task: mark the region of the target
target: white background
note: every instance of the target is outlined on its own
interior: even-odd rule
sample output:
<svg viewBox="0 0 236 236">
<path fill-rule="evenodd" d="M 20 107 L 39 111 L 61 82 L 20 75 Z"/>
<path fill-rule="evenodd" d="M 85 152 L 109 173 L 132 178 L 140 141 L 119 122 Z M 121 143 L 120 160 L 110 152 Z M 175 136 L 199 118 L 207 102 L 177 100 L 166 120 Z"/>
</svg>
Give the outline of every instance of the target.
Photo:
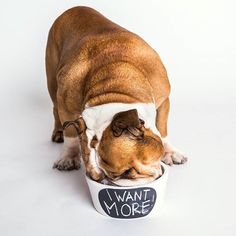
<svg viewBox="0 0 236 236">
<path fill-rule="evenodd" d="M 132 1 L 124 0 L 70 1 L 66 0 L 16 1 L 9 1 L 0 2 L 0 133 L 0 236 L 72 235 L 136 235 L 160 235 L 164 236 L 171 235 L 236 235 L 236 193 L 235 189 L 236 171 L 235 133 L 236 129 L 236 96 L 235 92 L 236 68 L 236 26 L 235 1 L 199 0 Z M 54 161 L 59 155 L 62 145 L 51 143 L 50 138 L 53 126 L 52 107 L 47 91 L 44 64 L 44 54 L 48 30 L 56 17 L 68 8 L 77 5 L 85 5 L 93 7 L 115 22 L 140 35 L 159 53 L 167 69 L 172 86 L 170 123 L 169 128 L 170 137 L 174 144 L 188 154 L 190 160 L 186 165 L 171 167 L 165 205 L 162 214 L 154 219 L 143 219 L 136 221 L 119 221 L 105 218 L 97 213 L 93 208 L 84 176 L 84 170 L 69 172 L 59 172 L 51 168 Z"/>
</svg>

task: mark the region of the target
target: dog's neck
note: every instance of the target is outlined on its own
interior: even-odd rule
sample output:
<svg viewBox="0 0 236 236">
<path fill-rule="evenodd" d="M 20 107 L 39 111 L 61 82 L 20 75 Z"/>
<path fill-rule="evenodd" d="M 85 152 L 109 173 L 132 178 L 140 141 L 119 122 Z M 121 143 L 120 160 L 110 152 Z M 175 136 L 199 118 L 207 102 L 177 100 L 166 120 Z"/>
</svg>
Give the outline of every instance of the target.
<svg viewBox="0 0 236 236">
<path fill-rule="evenodd" d="M 109 104 L 105 104 L 91 107 L 86 107 L 82 114 L 82 116 L 86 124 L 87 128 L 87 132 L 88 139 L 92 139 L 93 136 L 96 135 L 99 142 L 101 140 L 103 132 L 106 128 L 111 122 L 114 115 L 120 112 L 126 111 L 132 109 L 137 109 L 138 114 L 139 118 L 143 120 L 145 123 L 145 128 L 150 128 L 153 132 L 159 136 L 160 136 L 160 134 L 156 127 L 156 111 L 155 104 L 153 103 L 131 103 L 127 104 L 123 103 L 107 103 Z"/>
</svg>

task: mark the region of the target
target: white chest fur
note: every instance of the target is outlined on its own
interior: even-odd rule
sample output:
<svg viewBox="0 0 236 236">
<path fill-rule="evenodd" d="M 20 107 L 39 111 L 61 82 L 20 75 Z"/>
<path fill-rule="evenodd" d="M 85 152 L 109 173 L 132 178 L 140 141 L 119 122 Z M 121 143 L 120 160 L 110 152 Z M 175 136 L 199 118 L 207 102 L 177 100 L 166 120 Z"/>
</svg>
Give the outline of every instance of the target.
<svg viewBox="0 0 236 236">
<path fill-rule="evenodd" d="M 107 126 L 111 123 L 113 116 L 119 112 L 126 111 L 132 109 L 137 109 L 138 114 L 140 119 L 144 120 L 146 128 L 150 128 L 154 133 L 160 136 L 160 134 L 156 127 L 155 123 L 156 121 L 156 111 L 155 104 L 153 103 L 145 104 L 147 103 L 134 103 L 130 104 L 120 103 L 107 103 L 109 104 L 105 104 L 92 107 L 88 107 L 83 111 L 82 116 L 86 124 L 87 128 L 87 134 L 89 139 L 96 135 L 99 141 L 101 139 L 103 132 Z"/>
</svg>

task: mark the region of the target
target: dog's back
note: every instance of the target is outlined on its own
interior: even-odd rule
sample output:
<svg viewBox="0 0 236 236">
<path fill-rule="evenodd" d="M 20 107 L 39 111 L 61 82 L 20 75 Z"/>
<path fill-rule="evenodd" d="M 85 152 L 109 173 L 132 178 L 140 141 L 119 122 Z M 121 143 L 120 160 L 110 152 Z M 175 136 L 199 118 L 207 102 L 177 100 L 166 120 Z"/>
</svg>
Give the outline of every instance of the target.
<svg viewBox="0 0 236 236">
<path fill-rule="evenodd" d="M 76 90 L 79 94 L 82 90 L 85 97 L 73 96 L 84 108 L 85 103 L 92 105 L 103 104 L 103 97 L 90 101 L 90 93 L 97 94 L 102 90 L 99 86 L 91 91 L 91 87 L 94 83 L 94 79 L 98 83 L 98 78 L 110 77 L 108 92 L 123 88 L 124 91 L 118 91 L 125 94 L 124 100 L 119 102 L 151 102 L 157 93 L 159 98 L 166 96 L 166 89 L 160 88 L 160 84 L 168 84 L 166 72 L 164 67 L 157 53 L 142 39 L 137 35 L 127 30 L 112 22 L 96 11 L 87 7 L 76 7 L 66 11 L 56 19 L 49 33 L 46 57 L 46 65 L 49 89 L 52 99 L 56 96 L 56 80 L 60 79 L 60 74 L 65 79 L 65 74 L 78 74 L 72 80 L 75 87 L 75 80 L 80 80 L 76 84 Z M 164 79 L 166 83 L 158 83 L 156 79 Z M 110 102 L 115 102 L 116 98 L 111 94 Z M 153 86 L 156 91 L 154 95 L 152 91 Z M 115 83 L 112 82 L 114 77 L 116 77 Z M 132 84 L 136 84 L 136 86 L 129 86 Z M 102 74 L 104 70 L 107 74 Z M 100 75 L 96 74 L 99 70 Z M 126 78 L 126 81 L 120 78 Z M 71 84 L 67 81 L 69 87 Z M 165 94 L 160 93 L 164 91 Z"/>
<path fill-rule="evenodd" d="M 77 43 L 85 37 L 107 33 L 124 31 L 128 31 L 123 28 L 112 22 L 106 18 L 101 14 L 95 10 L 91 8 L 87 7 L 75 7 L 66 11 L 56 19 L 51 29 L 54 39 L 58 42 L 58 46 L 61 47 L 65 46 L 65 44 L 72 46 L 75 42 Z"/>
</svg>

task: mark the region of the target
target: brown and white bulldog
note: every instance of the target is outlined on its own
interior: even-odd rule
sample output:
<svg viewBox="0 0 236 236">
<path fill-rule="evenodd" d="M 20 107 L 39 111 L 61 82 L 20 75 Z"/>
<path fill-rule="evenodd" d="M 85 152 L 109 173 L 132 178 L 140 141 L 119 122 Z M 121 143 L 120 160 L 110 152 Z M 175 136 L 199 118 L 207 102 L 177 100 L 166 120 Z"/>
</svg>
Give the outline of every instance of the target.
<svg viewBox="0 0 236 236">
<path fill-rule="evenodd" d="M 158 54 L 142 39 L 137 35 L 112 22 L 96 11 L 87 7 L 75 7 L 68 10 L 56 19 L 49 32 L 46 53 L 46 67 L 48 87 L 53 104 L 53 112 L 55 120 L 55 125 L 51 141 L 58 142 L 64 142 L 64 148 L 59 160 L 55 162 L 54 167 L 60 170 L 67 170 L 78 169 L 80 165 L 80 157 L 82 156 L 87 172 L 93 180 L 100 180 L 106 176 L 114 181 L 121 178 L 132 179 L 144 179 L 157 178 L 161 174 L 160 161 L 170 165 L 183 163 L 188 159 L 168 142 L 167 135 L 167 121 L 170 102 L 169 103 L 170 86 L 165 68 Z"/>
</svg>

